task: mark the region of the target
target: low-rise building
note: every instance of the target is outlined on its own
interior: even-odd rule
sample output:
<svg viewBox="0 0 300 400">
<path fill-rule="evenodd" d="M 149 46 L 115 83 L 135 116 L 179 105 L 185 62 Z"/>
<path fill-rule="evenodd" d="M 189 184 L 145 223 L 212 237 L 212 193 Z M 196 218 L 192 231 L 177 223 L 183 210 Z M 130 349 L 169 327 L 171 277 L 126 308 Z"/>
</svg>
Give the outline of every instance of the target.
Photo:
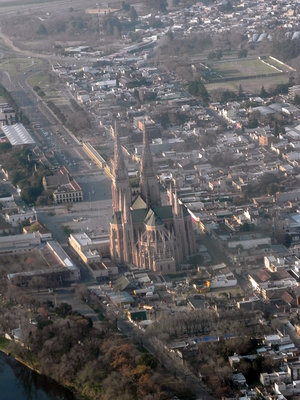
<svg viewBox="0 0 300 400">
<path fill-rule="evenodd" d="M 50 176 L 45 176 L 43 179 L 43 185 L 45 190 L 52 190 L 54 202 L 58 204 L 63 203 L 83 201 L 83 194 L 82 189 L 75 179 L 71 177 L 68 171 L 65 167 L 61 167 L 54 175 Z"/>
<path fill-rule="evenodd" d="M 23 234 L 7 236 L 0 237 L 0 254 L 21 253 L 26 252 L 31 250 L 40 244 L 41 240 L 39 235 L 36 232 L 28 234 Z"/>
</svg>

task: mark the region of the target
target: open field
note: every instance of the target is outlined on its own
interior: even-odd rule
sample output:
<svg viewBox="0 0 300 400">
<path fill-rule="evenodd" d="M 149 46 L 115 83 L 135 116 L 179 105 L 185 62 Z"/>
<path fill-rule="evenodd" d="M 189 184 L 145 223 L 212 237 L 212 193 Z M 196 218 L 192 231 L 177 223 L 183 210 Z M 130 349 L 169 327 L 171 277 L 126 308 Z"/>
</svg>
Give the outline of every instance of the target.
<svg viewBox="0 0 300 400">
<path fill-rule="evenodd" d="M 45 94 L 45 101 L 51 101 L 56 105 L 60 107 L 65 106 L 70 109 L 70 105 L 68 100 L 64 97 L 63 93 L 54 87 L 51 83 L 49 74 L 46 72 L 37 72 L 39 73 L 34 74 L 28 78 L 27 82 L 32 88 L 36 86 L 39 86 Z"/>
<path fill-rule="evenodd" d="M 28 84 L 33 87 L 35 86 L 39 86 L 43 89 L 48 85 L 50 84 L 49 74 L 46 72 L 38 72 L 38 73 L 31 75 L 28 79 Z"/>
<path fill-rule="evenodd" d="M 5 58 L 0 60 L 0 70 L 8 72 L 11 78 L 12 77 L 27 72 L 34 66 L 41 64 L 41 61 L 37 59 L 31 58 L 23 58 L 20 57 L 16 58 L 11 58 L 9 59 Z"/>
</svg>

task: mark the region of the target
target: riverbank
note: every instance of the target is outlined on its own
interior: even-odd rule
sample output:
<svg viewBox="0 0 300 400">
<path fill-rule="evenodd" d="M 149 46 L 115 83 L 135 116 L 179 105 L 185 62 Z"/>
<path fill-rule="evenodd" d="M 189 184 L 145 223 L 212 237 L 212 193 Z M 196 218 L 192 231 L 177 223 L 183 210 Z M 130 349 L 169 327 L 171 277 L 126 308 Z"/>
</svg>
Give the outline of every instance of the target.
<svg viewBox="0 0 300 400">
<path fill-rule="evenodd" d="M 8 348 L 8 347 L 11 342 L 10 340 L 5 338 L 6 337 L 0 337 L 0 351 L 6 355 L 11 357 L 26 367 L 40 375 L 43 375 L 40 370 L 35 367 L 29 363 L 12 353 Z"/>
<path fill-rule="evenodd" d="M 10 400 L 62 400 L 60 399 L 69 400 L 75 400 L 74 394 L 46 376 L 37 373 L 16 360 L 12 357 L 8 356 L 3 352 L 0 352 L 0 375 L 1 399 Z"/>
<path fill-rule="evenodd" d="M 72 394 L 73 398 L 72 400 L 89 400 L 91 399 L 84 398 L 78 395 L 78 393 L 74 393 L 74 388 L 71 388 L 64 384 L 55 380 L 50 376 L 43 374 L 40 369 L 33 365 L 27 361 L 14 354 L 9 348 L 9 344 L 12 342 L 4 337 L 0 337 L 0 352 L 6 356 L 11 358 L 23 366 L 23 367 L 28 369 L 34 373 L 40 376 L 48 379 L 54 382 L 56 384 L 55 385 L 59 386 Z"/>
</svg>

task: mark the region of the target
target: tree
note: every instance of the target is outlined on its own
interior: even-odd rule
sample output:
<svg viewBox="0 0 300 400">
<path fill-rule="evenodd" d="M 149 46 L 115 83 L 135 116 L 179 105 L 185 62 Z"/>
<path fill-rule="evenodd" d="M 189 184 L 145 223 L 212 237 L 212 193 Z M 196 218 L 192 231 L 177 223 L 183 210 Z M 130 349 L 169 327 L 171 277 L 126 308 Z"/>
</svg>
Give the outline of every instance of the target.
<svg viewBox="0 0 300 400">
<path fill-rule="evenodd" d="M 167 0 L 147 0 L 147 3 L 150 8 L 155 9 L 162 12 L 166 12 L 167 11 L 167 7 L 168 3 Z"/>
<path fill-rule="evenodd" d="M 139 360 L 138 364 L 147 366 L 151 368 L 151 369 L 155 369 L 157 366 L 157 361 L 151 354 L 147 353 L 146 354 L 142 354 Z"/>
<path fill-rule="evenodd" d="M 260 92 L 260 97 L 264 98 L 269 96 L 268 95 L 268 94 L 264 87 L 265 86 L 262 86 Z"/>
<path fill-rule="evenodd" d="M 197 97 L 201 97 L 200 98 L 204 104 L 207 104 L 209 100 L 209 95 L 202 81 L 198 80 L 197 81 L 193 81 L 189 82 L 188 87 L 188 89 L 189 93 Z"/>
<path fill-rule="evenodd" d="M 208 59 L 211 60 L 219 60 L 223 57 L 223 53 L 222 50 L 218 49 L 219 50 L 211 51 L 208 55 Z"/>
<path fill-rule="evenodd" d="M 273 131 L 273 135 L 276 137 L 280 136 L 279 135 L 279 124 L 277 120 L 274 121 Z"/>
<path fill-rule="evenodd" d="M 285 246 L 289 248 L 291 246 L 292 242 L 292 237 L 288 232 L 285 236 L 284 242 Z"/>
<path fill-rule="evenodd" d="M 0 143 L 0 151 L 5 152 L 6 152 L 12 149 L 12 145 L 10 143 L 6 142 L 7 143 L 3 142 L 5 143 Z"/>
<path fill-rule="evenodd" d="M 129 4 L 124 1 L 122 3 L 122 9 L 127 12 L 130 10 L 130 4 Z"/>
<path fill-rule="evenodd" d="M 240 83 L 238 90 L 238 97 L 240 98 L 244 96 L 244 94 L 243 89 L 241 84 Z"/>
<path fill-rule="evenodd" d="M 69 226 L 65 225 L 63 227 L 63 231 L 66 235 L 70 236 L 68 235 L 72 234 L 73 231 Z"/>
<path fill-rule="evenodd" d="M 44 24 L 40 24 L 39 29 L 38 27 L 37 34 L 40 35 L 48 35 L 48 32 Z"/>
<path fill-rule="evenodd" d="M 62 302 L 59 306 L 55 308 L 55 312 L 59 317 L 64 318 L 72 313 L 72 306 L 70 304 Z"/>
<path fill-rule="evenodd" d="M 41 276 L 36 276 L 31 279 L 29 283 L 29 286 L 33 288 L 38 289 L 38 292 L 41 288 L 45 288 L 49 287 L 49 281 L 45 278 Z"/>
<path fill-rule="evenodd" d="M 246 58 L 248 53 L 247 49 L 242 49 L 240 50 L 239 50 L 238 54 L 238 58 Z"/>
<path fill-rule="evenodd" d="M 299 95 L 295 95 L 294 100 L 293 101 L 295 105 L 300 105 L 300 96 Z"/>
<path fill-rule="evenodd" d="M 136 21 L 138 19 L 138 15 L 136 10 L 134 6 L 132 6 L 131 5 L 129 14 L 131 21 Z"/>
</svg>

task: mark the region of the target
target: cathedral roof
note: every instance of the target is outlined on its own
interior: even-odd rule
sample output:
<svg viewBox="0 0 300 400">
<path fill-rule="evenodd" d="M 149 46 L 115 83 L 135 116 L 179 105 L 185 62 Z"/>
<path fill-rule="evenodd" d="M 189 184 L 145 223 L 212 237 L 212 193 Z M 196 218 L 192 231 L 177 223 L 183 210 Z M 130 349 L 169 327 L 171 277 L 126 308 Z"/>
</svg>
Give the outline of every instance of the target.
<svg viewBox="0 0 300 400">
<path fill-rule="evenodd" d="M 173 217 L 173 213 L 172 206 L 170 205 L 165 205 L 167 206 L 162 206 L 154 207 L 152 208 L 156 215 L 162 220 L 168 219 L 172 219 Z"/>
<path fill-rule="evenodd" d="M 173 218 L 173 210 L 171 205 L 162 206 L 149 208 L 141 208 L 144 201 L 139 195 L 132 206 L 132 209 L 130 210 L 133 223 L 144 223 L 149 226 L 155 226 L 163 224 L 164 221 Z M 122 224 L 122 211 L 118 211 L 113 214 L 111 222 L 113 224 Z M 188 209 L 184 206 L 182 206 L 183 214 L 184 217 L 189 216 Z"/>
<path fill-rule="evenodd" d="M 144 209 L 147 208 L 147 204 L 146 203 L 142 198 L 140 195 L 135 199 L 135 200 L 132 205 L 131 208 L 134 210 L 140 209 Z"/>
<path fill-rule="evenodd" d="M 137 209 L 131 210 L 131 214 L 133 223 L 145 222 L 144 221 L 144 220 L 146 216 L 148 209 L 146 208 L 142 209 Z"/>
<path fill-rule="evenodd" d="M 157 216 L 153 210 L 149 209 L 149 210 L 146 216 L 145 220 L 145 224 L 148 226 L 156 226 L 163 225 L 163 223 L 159 217 Z"/>
</svg>

